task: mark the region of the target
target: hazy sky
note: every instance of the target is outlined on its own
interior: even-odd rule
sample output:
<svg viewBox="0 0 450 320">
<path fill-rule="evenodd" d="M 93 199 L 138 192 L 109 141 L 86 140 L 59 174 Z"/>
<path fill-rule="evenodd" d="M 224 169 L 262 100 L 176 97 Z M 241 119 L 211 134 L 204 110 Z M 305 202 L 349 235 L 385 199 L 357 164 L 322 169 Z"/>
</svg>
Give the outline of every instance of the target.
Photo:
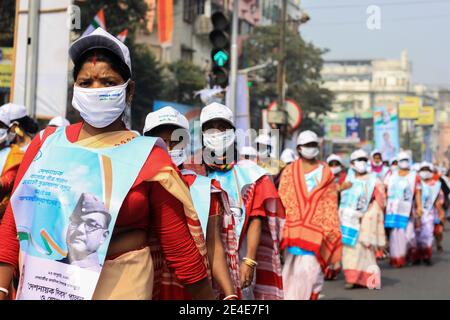
<svg viewBox="0 0 450 320">
<path fill-rule="evenodd" d="M 359 59 L 384 58 L 399 59 L 402 49 L 407 49 L 413 70 L 413 82 L 450 87 L 450 0 L 302 0 L 302 6 L 312 19 L 301 27 L 301 34 L 306 40 L 311 41 L 317 46 L 330 49 L 330 52 L 325 55 L 325 59 Z M 365 24 L 369 16 L 366 11 L 369 5 L 378 5 L 381 9 L 381 30 L 369 30 Z"/>
</svg>

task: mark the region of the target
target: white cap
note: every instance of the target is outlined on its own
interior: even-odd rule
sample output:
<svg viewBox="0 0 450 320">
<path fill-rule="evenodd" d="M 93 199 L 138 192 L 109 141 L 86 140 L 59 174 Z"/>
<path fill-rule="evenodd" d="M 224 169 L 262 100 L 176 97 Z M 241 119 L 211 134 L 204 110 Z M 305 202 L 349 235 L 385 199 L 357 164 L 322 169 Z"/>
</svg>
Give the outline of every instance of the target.
<svg viewBox="0 0 450 320">
<path fill-rule="evenodd" d="M 243 156 L 252 156 L 256 157 L 257 156 L 257 152 L 255 148 L 251 146 L 245 146 L 241 148 L 240 154 Z"/>
<path fill-rule="evenodd" d="M 368 158 L 368 154 L 365 150 L 361 149 L 359 149 L 355 151 L 351 154 L 350 160 L 352 161 L 361 158 Z"/>
<path fill-rule="evenodd" d="M 267 145 L 271 145 L 271 137 L 266 134 L 261 134 L 256 138 L 255 143 L 260 144 Z"/>
<path fill-rule="evenodd" d="M 433 164 L 425 161 L 424 160 L 421 164 L 420 162 L 419 169 L 420 170 L 422 170 L 424 168 L 428 168 L 432 171 L 434 171 L 434 167 Z"/>
<path fill-rule="evenodd" d="M 313 142 L 319 143 L 319 139 L 316 133 L 312 131 L 308 130 L 300 133 L 297 140 L 297 145 L 304 145 Z"/>
<path fill-rule="evenodd" d="M 283 151 L 279 159 L 285 163 L 290 163 L 298 159 L 298 154 L 293 150 L 288 148 L 284 150 Z"/>
<path fill-rule="evenodd" d="M 342 164 L 342 160 L 341 157 L 335 154 L 331 154 L 327 159 L 326 161 L 328 164 L 333 161 L 336 161 L 340 163 L 341 164 Z"/>
<path fill-rule="evenodd" d="M 406 152 L 403 151 L 398 154 L 397 159 L 399 161 L 406 160 L 411 161 L 411 159 L 410 155 Z"/>
<path fill-rule="evenodd" d="M 59 127 L 66 126 L 70 125 L 70 122 L 65 118 L 61 116 L 58 116 L 53 118 L 49 121 L 48 126 L 52 126 Z"/>
<path fill-rule="evenodd" d="M 379 154 L 381 155 L 379 156 L 382 156 L 382 152 L 380 150 L 376 149 L 375 149 L 371 152 L 371 156 L 373 159 L 374 155 Z"/>
<path fill-rule="evenodd" d="M 145 125 L 143 130 L 143 134 L 159 126 L 164 125 L 173 125 L 184 129 L 189 130 L 189 123 L 186 117 L 177 110 L 170 106 L 166 106 L 154 112 L 148 114 L 145 121 Z"/>
<path fill-rule="evenodd" d="M 231 110 L 226 106 L 222 104 L 215 102 L 212 103 L 206 106 L 201 110 L 200 119 L 200 125 L 203 126 L 203 124 L 211 120 L 217 119 L 221 119 L 226 121 L 232 125 L 234 128 L 234 123 L 233 114 Z"/>
<path fill-rule="evenodd" d="M 20 119 L 28 115 L 27 111 L 25 106 L 17 104 L 11 103 L 7 103 L 9 104 L 6 104 L 1 107 L 2 113 L 1 118 L 2 116 L 2 122 L 9 126 L 11 122 L 16 121 L 14 120 Z"/>
<path fill-rule="evenodd" d="M 392 165 L 394 161 L 398 161 L 397 158 L 397 156 L 395 156 L 391 158 L 389 162 L 390 164 L 391 165 Z"/>
<path fill-rule="evenodd" d="M 72 44 L 69 50 L 69 54 L 73 62 L 76 63 L 79 58 L 86 52 L 93 49 L 106 49 L 112 52 L 120 58 L 128 67 L 131 75 L 132 69 L 130 55 L 128 47 L 124 44 L 118 39 L 114 36 L 107 32 L 103 29 L 99 27 L 96 30 L 89 34 L 80 38 L 73 43 Z"/>
<path fill-rule="evenodd" d="M 0 122 L 1 122 L 7 126 L 9 127 L 10 123 L 9 111 L 9 107 L 7 107 L 7 104 L 0 107 Z"/>
</svg>

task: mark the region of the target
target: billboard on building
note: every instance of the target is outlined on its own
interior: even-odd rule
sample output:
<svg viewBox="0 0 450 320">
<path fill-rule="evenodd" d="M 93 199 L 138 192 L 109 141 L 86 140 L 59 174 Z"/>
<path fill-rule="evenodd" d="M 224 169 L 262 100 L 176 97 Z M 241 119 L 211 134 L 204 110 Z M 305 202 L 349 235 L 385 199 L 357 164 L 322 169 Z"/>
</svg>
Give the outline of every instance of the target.
<svg viewBox="0 0 450 320">
<path fill-rule="evenodd" d="M 399 110 L 399 118 L 402 119 L 418 119 L 419 115 L 419 110 L 421 106 L 421 100 L 419 97 L 413 96 L 405 96 L 400 99 Z"/>
<path fill-rule="evenodd" d="M 381 151 L 384 159 L 390 159 L 394 157 L 398 153 L 400 148 L 399 143 L 399 119 L 395 105 L 390 105 L 386 106 L 374 106 L 374 136 L 375 148 Z"/>
<path fill-rule="evenodd" d="M 415 123 L 415 125 L 422 126 L 432 126 L 434 125 L 435 117 L 434 107 L 429 106 L 425 106 L 419 109 L 419 116 Z"/>
<path fill-rule="evenodd" d="M 337 139 L 342 139 L 346 138 L 346 118 L 341 116 L 337 118 L 326 118 L 325 121 L 325 134 L 326 138 L 330 139 L 339 138 Z"/>
<path fill-rule="evenodd" d="M 0 47 L 0 88 L 8 89 L 11 87 L 12 73 L 13 50 L 13 48 L 5 47 Z"/>
</svg>

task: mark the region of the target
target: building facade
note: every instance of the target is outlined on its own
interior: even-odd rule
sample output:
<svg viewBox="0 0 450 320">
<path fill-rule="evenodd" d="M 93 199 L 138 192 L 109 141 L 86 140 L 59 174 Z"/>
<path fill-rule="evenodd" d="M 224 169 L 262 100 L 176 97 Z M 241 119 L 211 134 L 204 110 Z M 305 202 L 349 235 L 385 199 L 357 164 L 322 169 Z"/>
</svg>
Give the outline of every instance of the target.
<svg viewBox="0 0 450 320">
<path fill-rule="evenodd" d="M 212 14 L 217 11 L 223 11 L 229 14 L 231 24 L 231 16 L 233 1 L 229 0 L 173 0 L 173 26 L 172 43 L 168 46 L 161 46 L 159 42 L 157 17 L 155 0 L 146 0 L 149 10 L 153 12 L 151 21 L 152 25 L 148 26 L 146 30 L 142 30 L 137 37 L 138 42 L 149 46 L 159 61 L 163 63 L 169 63 L 181 60 L 193 63 L 207 70 L 210 66 L 211 62 L 211 51 L 212 47 L 209 40 L 209 34 L 212 29 L 212 25 L 210 19 Z M 256 0 L 248 0 L 239 2 L 239 44 L 241 44 L 245 36 L 251 32 L 254 26 L 261 24 L 262 19 L 260 1 Z"/>
<path fill-rule="evenodd" d="M 402 98 L 406 96 L 420 96 L 423 106 L 437 106 L 437 97 L 435 92 L 430 90 L 424 86 L 412 84 L 412 65 L 408 58 L 407 50 L 403 50 L 399 59 L 373 59 L 333 60 L 325 61 L 322 71 L 323 86 L 334 93 L 333 112 L 324 120 L 333 123 L 346 123 L 339 117 L 360 118 L 361 126 L 359 137 L 359 141 L 341 136 L 334 140 L 339 143 L 347 143 L 351 145 L 350 149 L 356 144 L 361 147 L 368 145 L 367 149 L 372 148 L 373 134 L 373 107 L 385 105 L 399 105 Z M 423 126 L 419 127 L 414 126 L 414 120 L 400 120 L 400 126 L 399 130 L 400 144 L 404 148 L 413 150 L 416 159 L 421 159 L 425 153 L 430 153 L 429 145 L 424 146 L 421 142 L 426 137 L 430 137 L 429 131 L 430 127 Z M 331 132 L 331 141 L 333 138 L 333 132 Z"/>
</svg>

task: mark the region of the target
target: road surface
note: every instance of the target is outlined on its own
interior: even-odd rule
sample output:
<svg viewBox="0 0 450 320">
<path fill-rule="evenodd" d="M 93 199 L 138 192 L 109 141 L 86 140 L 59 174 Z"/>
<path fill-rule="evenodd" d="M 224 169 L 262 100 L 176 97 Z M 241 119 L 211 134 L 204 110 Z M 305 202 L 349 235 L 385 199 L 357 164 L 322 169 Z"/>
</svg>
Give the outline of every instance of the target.
<svg viewBox="0 0 450 320">
<path fill-rule="evenodd" d="M 363 288 L 351 289 L 349 290 L 344 288 L 345 284 L 342 272 L 336 281 L 326 281 L 322 294 L 325 296 L 320 299 L 327 300 L 339 300 L 398 299 L 450 299 L 450 223 L 447 222 L 446 230 L 444 236 L 444 252 L 439 255 L 436 253 L 434 244 L 433 259 L 433 266 L 427 266 L 423 264 L 417 266 L 409 265 L 406 267 L 399 269 L 392 268 L 387 261 L 382 261 L 379 265 L 381 268 L 381 276 L 382 286 L 381 290 L 371 290 Z"/>
</svg>

